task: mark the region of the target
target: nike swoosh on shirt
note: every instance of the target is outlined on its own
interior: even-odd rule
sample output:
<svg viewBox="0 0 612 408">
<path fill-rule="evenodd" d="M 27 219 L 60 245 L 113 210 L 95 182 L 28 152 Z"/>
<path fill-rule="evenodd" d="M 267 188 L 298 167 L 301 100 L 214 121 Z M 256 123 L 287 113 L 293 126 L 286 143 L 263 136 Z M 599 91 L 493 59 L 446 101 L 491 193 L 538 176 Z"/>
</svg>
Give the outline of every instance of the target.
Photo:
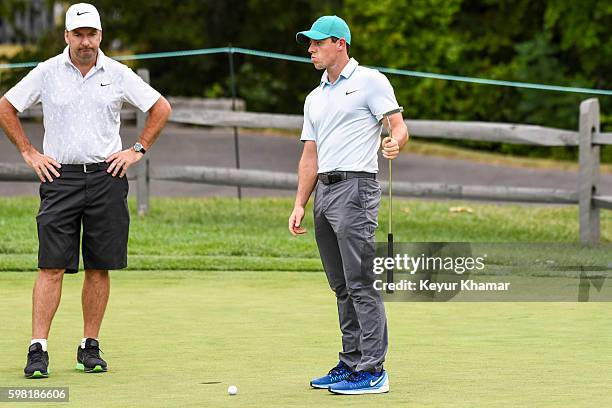
<svg viewBox="0 0 612 408">
<path fill-rule="evenodd" d="M 358 88 L 357 90 L 349 91 L 347 90 L 345 94 L 348 95 L 350 94 L 358 91 Z"/>
<path fill-rule="evenodd" d="M 78 12 L 76 13 L 78 17 L 79 16 L 80 16 L 84 14 L 91 13 L 89 12 Z"/>
<path fill-rule="evenodd" d="M 103 84 L 101 82 L 100 86 L 102 86 L 102 87 L 111 85 L 111 83 Z"/>
</svg>

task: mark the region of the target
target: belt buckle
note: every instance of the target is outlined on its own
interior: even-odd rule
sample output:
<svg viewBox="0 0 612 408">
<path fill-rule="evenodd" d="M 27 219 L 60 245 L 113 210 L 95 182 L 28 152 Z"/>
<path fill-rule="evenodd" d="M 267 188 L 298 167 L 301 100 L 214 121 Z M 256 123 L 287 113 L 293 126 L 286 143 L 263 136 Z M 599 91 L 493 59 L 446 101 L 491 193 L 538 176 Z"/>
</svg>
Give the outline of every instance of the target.
<svg viewBox="0 0 612 408">
<path fill-rule="evenodd" d="M 320 179 L 323 184 L 325 185 L 329 185 L 330 183 L 329 175 L 326 173 L 321 173 L 320 175 Z"/>
<path fill-rule="evenodd" d="M 342 174 L 340 173 L 332 173 L 330 174 L 329 175 L 329 183 L 332 184 L 342 181 Z"/>
<path fill-rule="evenodd" d="M 83 164 L 83 170 L 85 174 L 94 172 L 94 170 L 88 171 L 87 166 L 89 165 L 87 164 Z"/>
</svg>

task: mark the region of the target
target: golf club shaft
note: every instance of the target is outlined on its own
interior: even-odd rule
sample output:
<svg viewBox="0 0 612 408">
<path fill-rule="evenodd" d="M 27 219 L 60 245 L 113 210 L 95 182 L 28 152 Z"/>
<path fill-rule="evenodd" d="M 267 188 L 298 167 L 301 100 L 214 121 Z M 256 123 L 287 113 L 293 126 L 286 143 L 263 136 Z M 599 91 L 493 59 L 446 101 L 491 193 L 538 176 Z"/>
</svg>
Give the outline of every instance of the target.
<svg viewBox="0 0 612 408">
<path fill-rule="evenodd" d="M 387 239 L 387 257 L 389 258 L 393 258 L 394 256 L 394 249 L 393 234 L 389 232 Z M 387 282 L 388 284 L 394 282 L 394 267 L 390 267 L 392 268 L 387 269 Z M 386 292 L 389 293 L 393 293 L 393 290 L 388 287 L 390 286 L 387 286 Z"/>
<path fill-rule="evenodd" d="M 389 158 L 389 164 L 388 195 L 389 203 L 388 232 L 390 234 L 392 234 L 392 162 Z"/>
<path fill-rule="evenodd" d="M 389 159 L 389 171 L 388 186 L 389 206 L 388 229 L 388 234 L 392 234 L 392 161 L 393 160 Z M 386 117 L 389 129 L 389 138 L 392 138 L 392 131 L 389 116 Z"/>
<path fill-rule="evenodd" d="M 394 257 L 393 243 L 392 222 L 392 161 L 393 160 L 389 159 L 389 167 L 388 190 L 389 211 L 388 220 L 388 252 L 387 256 L 390 258 Z M 387 272 L 387 283 L 392 283 L 394 279 L 394 271 L 391 267 Z M 386 116 L 389 129 L 389 137 L 392 138 L 392 131 L 389 116 Z M 393 293 L 393 291 L 387 285 L 387 293 Z"/>
</svg>

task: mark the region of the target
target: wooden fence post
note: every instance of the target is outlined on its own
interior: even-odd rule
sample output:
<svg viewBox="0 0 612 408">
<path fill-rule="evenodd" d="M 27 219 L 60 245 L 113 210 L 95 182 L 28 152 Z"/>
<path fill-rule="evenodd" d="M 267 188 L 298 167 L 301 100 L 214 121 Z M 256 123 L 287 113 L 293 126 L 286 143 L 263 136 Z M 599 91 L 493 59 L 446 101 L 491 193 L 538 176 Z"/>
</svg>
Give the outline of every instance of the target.
<svg viewBox="0 0 612 408">
<path fill-rule="evenodd" d="M 145 155 L 136 166 L 137 203 L 137 210 L 139 215 L 142 216 L 147 214 L 149 210 L 150 184 L 150 173 L 149 156 Z M 137 128 L 140 135 L 144 127 L 146 119 L 146 114 L 137 109 Z M 150 82 L 148 69 L 138 69 L 137 73 L 146 83 Z"/>
<path fill-rule="evenodd" d="M 581 243 L 588 244 L 598 243 L 600 238 L 600 210 L 594 206 L 593 197 L 598 194 L 599 183 L 600 147 L 593 144 L 593 140 L 600 131 L 600 111 L 598 99 L 592 98 L 582 102 L 580 106 L 579 129 L 579 175 L 578 179 L 579 209 L 580 239 Z"/>
</svg>

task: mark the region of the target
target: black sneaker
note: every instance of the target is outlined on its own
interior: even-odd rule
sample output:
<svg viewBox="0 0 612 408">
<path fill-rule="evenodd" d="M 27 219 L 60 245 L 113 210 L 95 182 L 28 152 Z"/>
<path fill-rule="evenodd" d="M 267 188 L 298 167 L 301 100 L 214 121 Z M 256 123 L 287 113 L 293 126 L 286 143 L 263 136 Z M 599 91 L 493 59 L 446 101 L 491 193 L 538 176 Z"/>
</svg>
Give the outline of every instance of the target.
<svg viewBox="0 0 612 408">
<path fill-rule="evenodd" d="M 26 378 L 47 378 L 49 375 L 48 367 L 49 361 L 48 353 L 42 349 L 42 345 L 39 343 L 34 343 L 29 347 L 26 367 L 24 369 L 24 373 Z"/>
<path fill-rule="evenodd" d="M 107 372 L 107 364 L 100 356 L 99 341 L 87 337 L 84 350 L 79 344 L 77 351 L 77 362 L 76 369 L 88 373 L 92 373 Z"/>
</svg>

